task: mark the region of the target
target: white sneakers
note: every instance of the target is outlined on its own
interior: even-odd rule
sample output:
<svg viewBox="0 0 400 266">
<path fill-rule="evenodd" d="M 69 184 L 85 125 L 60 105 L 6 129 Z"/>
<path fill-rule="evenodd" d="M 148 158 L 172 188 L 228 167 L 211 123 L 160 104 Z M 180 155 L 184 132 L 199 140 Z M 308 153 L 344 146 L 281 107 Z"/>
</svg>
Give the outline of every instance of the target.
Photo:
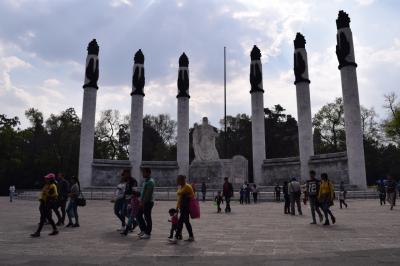
<svg viewBox="0 0 400 266">
<path fill-rule="evenodd" d="M 151 236 L 147 234 L 142 234 L 144 235 L 140 235 L 139 238 L 142 239 L 150 239 L 151 237 Z"/>
</svg>

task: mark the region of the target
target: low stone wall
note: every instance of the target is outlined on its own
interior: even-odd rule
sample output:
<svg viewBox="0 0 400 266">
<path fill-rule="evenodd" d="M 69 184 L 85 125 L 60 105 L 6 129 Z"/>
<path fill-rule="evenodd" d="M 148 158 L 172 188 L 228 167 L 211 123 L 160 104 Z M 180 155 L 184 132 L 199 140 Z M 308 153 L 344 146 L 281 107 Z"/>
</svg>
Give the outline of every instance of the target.
<svg viewBox="0 0 400 266">
<path fill-rule="evenodd" d="M 109 160 L 95 159 L 92 164 L 92 186 L 115 186 L 120 180 L 122 170 L 131 168 L 130 161 L 126 160 Z M 141 167 L 149 167 L 152 171 L 152 176 L 156 182 L 156 186 L 163 187 L 176 186 L 176 177 L 178 173 L 178 166 L 176 161 L 143 161 Z M 140 182 L 142 181 L 142 177 L 134 177 Z"/>
<path fill-rule="evenodd" d="M 210 187 L 219 187 L 223 182 L 224 177 L 229 177 L 230 182 L 234 184 L 242 184 L 248 180 L 248 163 L 247 159 L 242 156 L 235 156 L 231 159 L 221 159 L 217 161 L 193 161 L 190 166 L 189 175 L 190 182 L 193 182 L 197 184 L 204 182 Z"/>
<path fill-rule="evenodd" d="M 317 172 L 317 176 L 319 177 L 321 173 L 327 173 L 330 179 L 335 183 L 340 183 L 340 181 L 344 181 L 345 183 L 349 183 L 348 169 L 346 152 L 341 152 L 337 153 L 333 153 L 316 155 L 311 157 L 309 161 L 309 168 Z M 273 185 L 277 183 L 281 184 L 285 181 L 287 181 L 291 178 L 300 176 L 300 162 L 298 157 L 292 157 L 288 158 L 265 159 L 262 166 L 262 175 L 263 181 L 261 185 Z"/>
</svg>

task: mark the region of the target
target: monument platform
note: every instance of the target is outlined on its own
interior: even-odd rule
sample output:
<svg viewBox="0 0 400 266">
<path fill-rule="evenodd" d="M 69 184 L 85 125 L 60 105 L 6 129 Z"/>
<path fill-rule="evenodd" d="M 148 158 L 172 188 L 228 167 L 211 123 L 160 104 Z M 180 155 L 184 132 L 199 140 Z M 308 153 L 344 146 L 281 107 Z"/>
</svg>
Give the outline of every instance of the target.
<svg viewBox="0 0 400 266">
<path fill-rule="evenodd" d="M 28 235 L 35 230 L 39 219 L 38 202 L 19 200 L 9 204 L 8 198 L 0 198 L 0 265 L 194 265 L 352 265 L 397 265 L 400 259 L 400 208 L 390 211 L 388 206 L 379 206 L 378 200 L 348 200 L 349 208 L 340 210 L 336 201 L 333 210 L 337 218 L 337 223 L 329 227 L 308 224 L 311 219 L 308 206 L 303 206 L 304 216 L 289 216 L 283 214 L 283 206 L 279 203 L 265 203 L 246 205 L 232 204 L 232 214 L 218 214 L 211 202 L 201 203 L 202 218 L 192 221 L 196 241 L 192 243 L 184 242 L 174 245 L 167 243 L 167 237 L 169 232 L 168 209 L 174 206 L 174 202 L 156 202 L 153 212 L 153 234 L 151 240 L 139 240 L 134 233 L 122 238 L 116 230 L 119 226 L 118 220 L 113 214 L 113 204 L 105 201 L 89 201 L 87 206 L 79 209 L 81 227 L 70 229 L 61 228 L 58 236 L 51 237 L 47 235 L 50 231 L 50 226 L 45 226 L 40 239 L 31 239 Z M 183 237 L 188 237 L 185 229 Z"/>
</svg>

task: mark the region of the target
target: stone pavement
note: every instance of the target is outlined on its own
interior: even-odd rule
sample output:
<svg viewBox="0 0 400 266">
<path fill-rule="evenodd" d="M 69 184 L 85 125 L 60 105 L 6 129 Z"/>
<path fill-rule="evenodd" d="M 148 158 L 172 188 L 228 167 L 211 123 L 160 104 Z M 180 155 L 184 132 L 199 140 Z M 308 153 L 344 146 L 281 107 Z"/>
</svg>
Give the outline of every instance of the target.
<svg viewBox="0 0 400 266">
<path fill-rule="evenodd" d="M 390 211 L 388 206 L 380 207 L 377 200 L 350 200 L 348 209 L 339 210 L 337 204 L 332 208 L 338 220 L 334 226 L 309 225 L 310 220 L 309 207 L 303 205 L 304 216 L 291 217 L 283 214 L 281 203 L 261 203 L 257 205 L 241 206 L 234 201 L 231 214 L 217 214 L 216 209 L 211 202 L 201 203 L 202 218 L 192 221 L 196 241 L 192 243 L 182 242 L 176 245 L 168 244 L 167 237 L 169 232 L 168 209 L 175 206 L 173 202 L 156 202 L 153 212 L 154 228 L 152 240 L 139 240 L 134 233 L 122 238 L 116 230 L 119 224 L 113 213 L 112 203 L 104 201 L 89 201 L 87 206 L 79 209 L 81 224 L 80 228 L 67 229 L 63 228 L 58 236 L 51 237 L 47 235 L 50 231 L 50 227 L 46 226 L 40 239 L 30 239 L 29 234 L 35 231 L 39 216 L 37 209 L 38 202 L 18 200 L 11 204 L 4 198 L 0 198 L 0 265 L 246 265 L 382 265 L 387 264 L 400 265 L 400 208 Z"/>
</svg>

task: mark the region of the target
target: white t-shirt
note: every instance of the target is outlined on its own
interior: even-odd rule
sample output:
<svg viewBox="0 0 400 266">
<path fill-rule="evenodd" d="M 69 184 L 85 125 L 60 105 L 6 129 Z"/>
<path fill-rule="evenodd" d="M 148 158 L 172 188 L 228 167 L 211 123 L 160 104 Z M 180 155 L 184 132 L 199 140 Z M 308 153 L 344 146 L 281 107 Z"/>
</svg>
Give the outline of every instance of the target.
<svg viewBox="0 0 400 266">
<path fill-rule="evenodd" d="M 10 193 L 15 193 L 15 186 L 10 186 L 9 189 Z"/>
<path fill-rule="evenodd" d="M 119 185 L 118 183 L 115 193 L 115 197 L 116 199 L 120 199 L 124 197 L 124 195 L 126 187 L 126 183 L 120 183 Z"/>
</svg>

